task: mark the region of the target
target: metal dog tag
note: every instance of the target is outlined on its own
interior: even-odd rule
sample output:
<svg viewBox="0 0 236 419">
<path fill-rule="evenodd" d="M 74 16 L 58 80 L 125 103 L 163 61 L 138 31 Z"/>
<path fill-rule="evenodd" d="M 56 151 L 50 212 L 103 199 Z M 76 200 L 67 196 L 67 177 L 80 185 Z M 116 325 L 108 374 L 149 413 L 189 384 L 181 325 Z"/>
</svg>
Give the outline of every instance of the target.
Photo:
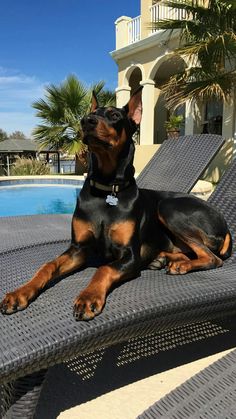
<svg viewBox="0 0 236 419">
<path fill-rule="evenodd" d="M 118 204 L 118 198 L 114 195 L 107 195 L 106 199 L 106 203 L 107 203 L 112 206 L 117 206 Z"/>
</svg>

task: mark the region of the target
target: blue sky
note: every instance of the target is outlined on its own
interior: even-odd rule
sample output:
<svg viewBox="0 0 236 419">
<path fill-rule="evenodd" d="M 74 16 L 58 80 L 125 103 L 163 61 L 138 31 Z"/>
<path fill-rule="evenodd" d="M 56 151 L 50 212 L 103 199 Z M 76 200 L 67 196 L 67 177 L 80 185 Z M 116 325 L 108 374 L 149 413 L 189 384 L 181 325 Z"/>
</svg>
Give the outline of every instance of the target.
<svg viewBox="0 0 236 419">
<path fill-rule="evenodd" d="M 89 85 L 100 80 L 104 80 L 108 88 L 115 89 L 117 85 L 117 66 L 108 53 L 115 49 L 115 30 L 114 21 L 120 16 L 124 15 L 134 17 L 140 14 L 140 0 L 37 0 L 3 0 L 1 4 L 0 27 L 1 46 L 0 51 L 0 128 L 9 133 L 19 129 L 29 136 L 33 127 L 40 122 L 34 115 L 35 111 L 30 107 L 33 101 L 43 97 L 45 86 L 51 83 L 58 84 L 64 80 L 68 74 L 75 74 L 82 81 Z"/>
</svg>

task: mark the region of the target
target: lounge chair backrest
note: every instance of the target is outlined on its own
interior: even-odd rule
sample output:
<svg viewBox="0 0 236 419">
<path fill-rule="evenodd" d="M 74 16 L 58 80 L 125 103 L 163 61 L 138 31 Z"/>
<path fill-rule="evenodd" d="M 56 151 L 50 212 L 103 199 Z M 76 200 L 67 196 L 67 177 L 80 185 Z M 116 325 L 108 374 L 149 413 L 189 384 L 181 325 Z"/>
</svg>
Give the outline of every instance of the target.
<svg viewBox="0 0 236 419">
<path fill-rule="evenodd" d="M 189 192 L 222 146 L 225 140 L 220 136 L 208 134 L 201 134 L 199 135 L 188 135 L 180 137 L 178 140 L 165 140 L 164 142 L 137 178 L 138 187 L 158 190 L 167 190 Z"/>
</svg>

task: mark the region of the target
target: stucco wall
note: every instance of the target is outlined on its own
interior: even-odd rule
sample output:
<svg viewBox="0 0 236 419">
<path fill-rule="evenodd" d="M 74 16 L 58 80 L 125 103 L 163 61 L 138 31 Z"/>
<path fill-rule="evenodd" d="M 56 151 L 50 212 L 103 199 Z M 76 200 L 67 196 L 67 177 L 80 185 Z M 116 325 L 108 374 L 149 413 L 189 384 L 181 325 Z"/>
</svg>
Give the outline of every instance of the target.
<svg viewBox="0 0 236 419">
<path fill-rule="evenodd" d="M 233 146 L 234 144 L 232 139 L 226 141 L 226 142 L 220 151 L 213 160 L 205 172 L 202 177 L 202 179 L 210 181 L 213 183 L 217 183 L 220 179 L 227 167 L 230 163 L 232 159 L 233 155 Z"/>
<path fill-rule="evenodd" d="M 156 145 L 136 145 L 135 150 L 134 164 L 135 170 L 136 175 L 139 174 L 146 165 L 151 158 L 158 149 L 161 146 L 158 144 L 154 144 Z"/>
<path fill-rule="evenodd" d="M 135 67 L 137 63 L 142 72 L 143 80 L 154 77 L 159 64 L 165 59 L 167 53 L 175 48 L 179 45 L 179 38 L 177 37 L 172 39 L 168 45 L 168 48 L 166 43 L 167 39 L 167 35 L 163 34 L 155 34 L 150 37 L 154 42 L 150 42 L 148 37 L 149 44 L 144 43 L 142 50 L 140 47 L 137 49 L 134 44 L 123 49 L 123 53 L 118 57 L 112 54 L 117 63 L 119 67 L 118 76 L 118 86 L 120 86 L 128 84 L 129 74 L 129 70 L 132 65 Z"/>
</svg>

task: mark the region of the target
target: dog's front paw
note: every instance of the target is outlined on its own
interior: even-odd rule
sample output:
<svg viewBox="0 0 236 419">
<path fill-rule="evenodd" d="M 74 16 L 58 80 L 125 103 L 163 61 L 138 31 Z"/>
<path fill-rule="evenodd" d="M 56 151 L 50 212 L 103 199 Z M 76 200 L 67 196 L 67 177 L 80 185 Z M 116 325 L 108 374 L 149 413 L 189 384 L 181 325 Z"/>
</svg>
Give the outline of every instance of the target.
<svg viewBox="0 0 236 419">
<path fill-rule="evenodd" d="M 22 287 L 12 292 L 8 293 L 7 293 L 5 297 L 0 304 L 0 312 L 3 314 L 10 314 L 23 310 L 29 305 L 30 301 L 34 298 L 34 294 L 33 290 L 29 287 Z"/>
<path fill-rule="evenodd" d="M 99 314 L 100 314 L 104 306 L 105 302 L 105 297 L 102 295 L 93 291 L 87 290 L 83 290 L 76 299 L 74 303 L 74 307 L 73 314 L 76 320 L 90 320 L 92 319 Z"/>
</svg>

